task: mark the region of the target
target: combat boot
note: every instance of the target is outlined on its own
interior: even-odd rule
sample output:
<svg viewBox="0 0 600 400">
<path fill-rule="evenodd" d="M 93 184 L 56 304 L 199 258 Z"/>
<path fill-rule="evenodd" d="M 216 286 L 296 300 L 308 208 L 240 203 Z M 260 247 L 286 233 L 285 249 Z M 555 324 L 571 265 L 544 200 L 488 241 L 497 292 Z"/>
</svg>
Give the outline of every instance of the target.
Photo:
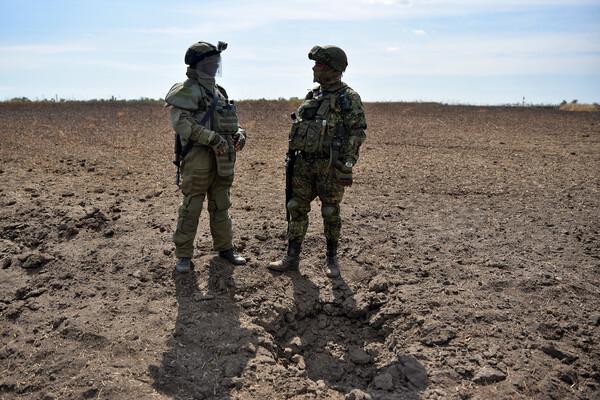
<svg viewBox="0 0 600 400">
<path fill-rule="evenodd" d="M 247 260 L 243 257 L 239 255 L 234 252 L 233 248 L 227 250 L 221 251 L 219 252 L 219 256 L 225 259 L 234 265 L 245 265 Z"/>
<path fill-rule="evenodd" d="M 289 241 L 288 246 L 287 253 L 282 260 L 280 260 L 269 263 L 268 268 L 275 271 L 281 272 L 297 270 L 299 269 L 299 265 L 301 246 L 301 242 L 295 241 Z"/>
<path fill-rule="evenodd" d="M 326 266 L 326 275 L 330 278 L 336 278 L 340 276 L 340 271 L 338 262 L 337 257 L 337 242 L 327 241 Z"/>
<path fill-rule="evenodd" d="M 179 257 L 177 260 L 175 268 L 177 272 L 182 273 L 186 273 L 190 271 L 192 263 L 191 258 L 187 257 Z"/>
</svg>

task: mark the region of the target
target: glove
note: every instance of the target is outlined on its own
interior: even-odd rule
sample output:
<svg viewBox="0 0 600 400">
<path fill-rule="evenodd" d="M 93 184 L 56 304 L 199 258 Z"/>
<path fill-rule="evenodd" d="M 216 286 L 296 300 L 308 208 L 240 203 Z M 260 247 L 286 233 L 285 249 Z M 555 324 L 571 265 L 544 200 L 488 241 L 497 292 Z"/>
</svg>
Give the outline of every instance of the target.
<svg viewBox="0 0 600 400">
<path fill-rule="evenodd" d="M 236 152 L 240 151 L 245 147 L 246 139 L 246 133 L 245 129 L 241 128 L 238 128 L 238 131 L 232 136 L 234 147 Z"/>
<path fill-rule="evenodd" d="M 335 165 L 336 169 L 336 173 L 337 179 L 339 184 L 345 187 L 351 186 L 353 182 L 352 177 L 352 163 L 350 162 L 343 163 L 338 160 Z"/>
<path fill-rule="evenodd" d="M 228 149 L 228 144 L 226 140 L 220 135 L 216 133 L 215 134 L 214 136 L 209 143 L 209 146 L 212 148 L 216 155 L 222 155 L 226 153 Z"/>
</svg>

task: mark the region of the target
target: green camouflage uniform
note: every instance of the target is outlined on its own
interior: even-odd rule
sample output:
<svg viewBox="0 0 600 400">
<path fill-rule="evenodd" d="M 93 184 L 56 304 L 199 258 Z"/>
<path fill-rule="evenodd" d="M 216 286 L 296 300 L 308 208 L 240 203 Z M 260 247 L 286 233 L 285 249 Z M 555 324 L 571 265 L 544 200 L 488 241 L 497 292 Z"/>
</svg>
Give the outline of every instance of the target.
<svg viewBox="0 0 600 400">
<path fill-rule="evenodd" d="M 290 218 L 288 226 L 288 240 L 302 242 L 307 230 L 310 204 L 317 196 L 321 201 L 321 212 L 324 224 L 324 234 L 328 242 L 337 243 L 340 237 L 341 226 L 340 207 L 344 192 L 344 187 L 339 181 L 341 175 L 351 173 L 351 169 L 337 168 L 341 164 L 355 165 L 359 156 L 359 147 L 365 139 L 366 120 L 360 96 L 342 81 L 325 91 L 319 86 L 309 92 L 298 111 L 298 120 L 293 124 L 290 134 L 290 150 L 297 152 L 293 172 L 292 189 L 293 195 L 287 205 Z M 331 160 L 331 149 L 338 124 L 342 125 L 342 144 L 339 154 L 338 160 Z"/>
<path fill-rule="evenodd" d="M 173 236 L 177 257 L 192 257 L 194 241 L 204 201 L 207 196 L 211 231 L 214 249 L 218 251 L 232 249 L 232 222 L 228 211 L 231 205 L 230 190 L 234 177 L 234 166 L 236 158 L 234 147 L 234 138 L 238 133 L 239 128 L 235 106 L 227 100 L 227 94 L 221 87 L 215 84 L 214 78 L 200 78 L 192 68 L 188 68 L 188 79 L 184 82 L 173 86 L 164 100 L 170 105 L 172 127 L 180 137 L 183 147 L 191 140 L 193 146 L 182 162 L 182 181 L 180 188 L 184 197 L 178 211 L 177 227 Z M 226 140 L 228 148 L 224 155 L 216 155 L 211 145 L 218 134 Z M 214 94 L 218 96 L 216 109 L 206 126 L 202 126 L 199 122 L 210 107 Z"/>
</svg>

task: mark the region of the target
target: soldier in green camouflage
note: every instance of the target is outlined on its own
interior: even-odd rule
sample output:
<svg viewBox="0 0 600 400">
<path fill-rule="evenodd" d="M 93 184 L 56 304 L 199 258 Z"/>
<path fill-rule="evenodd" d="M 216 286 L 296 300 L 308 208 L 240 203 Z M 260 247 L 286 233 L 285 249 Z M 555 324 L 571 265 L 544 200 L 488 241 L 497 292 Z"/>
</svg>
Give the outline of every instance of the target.
<svg viewBox="0 0 600 400">
<path fill-rule="evenodd" d="M 286 205 L 290 217 L 288 223 L 288 244 L 287 255 L 281 260 L 270 263 L 269 268 L 276 271 L 298 270 L 302 242 L 307 230 L 310 204 L 317 196 L 321 201 L 321 209 L 327 246 L 326 257 L 326 272 L 328 277 L 336 277 L 340 274 L 337 256 L 337 248 L 341 230 L 340 204 L 346 187 L 352 185 L 352 170 L 359 157 L 359 148 L 366 138 L 365 131 L 367 127 L 362 103 L 359 95 L 340 79 L 347 66 L 347 57 L 343 50 L 335 46 L 315 46 L 309 51 L 308 58 L 316 63 L 313 68 L 314 80 L 318 85 L 308 93 L 297 113 L 298 117 L 292 125 L 289 140 L 289 150 L 295 157 L 292 182 L 292 196 Z"/>
<path fill-rule="evenodd" d="M 226 91 L 215 83 L 215 78 L 221 66 L 221 52 L 226 49 L 227 43 L 219 42 L 218 47 L 206 42 L 198 42 L 191 46 L 185 54 L 185 62 L 188 66 L 186 74 L 188 78 L 185 82 L 174 85 L 164 99 L 169 106 L 172 126 L 182 147 L 182 181 L 180 188 L 183 194 L 183 200 L 178 210 L 177 226 L 173 238 L 176 248 L 176 271 L 181 272 L 190 271 L 193 247 L 199 220 L 205 198 L 208 200 L 209 219 L 214 249 L 224 258 L 235 265 L 245 264 L 246 260 L 234 252 L 232 223 L 228 210 L 231 206 L 230 190 L 234 177 L 234 168 L 237 152 L 242 150 L 246 142 L 245 131 L 239 127 L 235 106 L 228 98 Z"/>
</svg>

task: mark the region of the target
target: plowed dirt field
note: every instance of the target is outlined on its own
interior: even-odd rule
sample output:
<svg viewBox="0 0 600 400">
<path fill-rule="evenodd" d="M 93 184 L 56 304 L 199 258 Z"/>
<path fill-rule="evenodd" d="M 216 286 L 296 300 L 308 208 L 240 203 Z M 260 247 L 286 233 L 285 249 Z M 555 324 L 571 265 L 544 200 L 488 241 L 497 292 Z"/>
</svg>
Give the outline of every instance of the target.
<svg viewBox="0 0 600 400">
<path fill-rule="evenodd" d="M 340 244 L 341 278 L 330 280 L 322 271 L 325 249 L 319 203 L 314 202 L 299 273 L 271 274 L 265 266 L 285 251 L 284 169 L 290 113 L 297 103 L 239 102 L 240 117 L 249 134 L 247 146 L 239 155 L 232 195 L 236 246 L 250 263 L 236 269 L 212 253 L 207 214 L 203 213 L 196 243 L 195 270 L 187 274 L 175 274 L 172 237 L 180 195 L 174 183 L 171 131 L 166 110 L 160 104 L 124 103 L 0 104 L 0 399 L 600 399 L 600 113 L 569 113 L 550 108 L 475 107 L 400 103 L 365 104 L 369 127 L 354 180 L 342 203 L 343 238 Z"/>
</svg>

